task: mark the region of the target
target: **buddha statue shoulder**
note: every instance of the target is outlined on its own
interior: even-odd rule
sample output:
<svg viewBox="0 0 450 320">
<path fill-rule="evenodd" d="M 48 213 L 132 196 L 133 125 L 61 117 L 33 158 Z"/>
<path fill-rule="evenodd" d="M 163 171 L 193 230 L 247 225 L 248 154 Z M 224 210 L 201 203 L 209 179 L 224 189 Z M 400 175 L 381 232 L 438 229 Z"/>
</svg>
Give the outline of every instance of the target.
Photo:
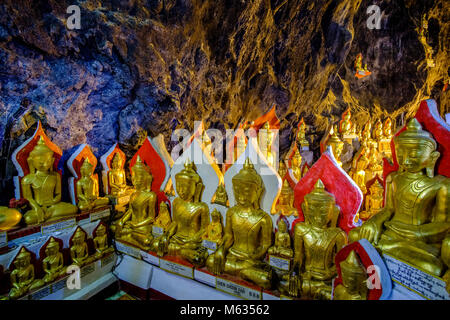
<svg viewBox="0 0 450 320">
<path fill-rule="evenodd" d="M 58 242 L 51 236 L 50 240 L 45 249 L 45 257 L 42 262 L 43 266 L 43 269 L 46 274 L 43 279 L 45 283 L 49 283 L 53 281 L 59 277 L 65 275 L 66 271 L 64 267 L 64 262 L 63 255 L 60 250 L 60 246 Z"/>
<path fill-rule="evenodd" d="M 81 177 L 77 182 L 76 185 L 78 201 L 78 206 L 81 211 L 90 210 L 104 206 L 109 205 L 109 199 L 104 197 L 99 197 L 99 190 L 98 181 L 93 178 L 93 172 L 94 168 L 92 164 L 90 163 L 88 158 L 85 158 L 82 165 L 80 169 Z"/>
<path fill-rule="evenodd" d="M 129 208 L 117 224 L 115 230 L 117 240 L 122 240 L 138 247 L 144 250 L 149 250 L 153 241 L 152 228 L 156 216 L 157 194 L 151 190 L 151 187 L 153 178 L 149 167 L 143 163 L 139 155 L 135 164 L 132 168 L 132 181 L 136 191 L 130 196 Z"/>
<path fill-rule="evenodd" d="M 344 231 L 336 226 L 340 210 L 336 204 L 334 196 L 326 191 L 323 182 L 319 179 L 316 183 L 313 190 L 304 197 L 304 201 L 301 206 L 305 217 L 305 221 L 296 223 L 293 230 L 294 252 L 294 261 L 291 271 L 291 275 L 289 283 L 289 293 L 293 296 L 299 296 L 317 299 L 331 299 L 331 281 L 336 275 L 336 268 L 334 262 L 334 256 L 343 246 L 347 244 L 347 237 Z"/>
<path fill-rule="evenodd" d="M 353 229 L 349 234 L 350 239 L 354 242 L 364 237 L 384 253 L 389 254 L 437 276 L 441 276 L 444 270 L 444 264 L 440 257 L 440 251 L 443 240 L 450 227 L 449 211 L 450 197 L 450 179 L 443 176 L 434 176 L 434 170 L 435 164 L 440 155 L 436 150 L 437 146 L 436 142 L 430 133 L 422 129 L 419 122 L 414 118 L 407 123 L 406 130 L 394 138 L 395 149 L 400 169 L 388 175 L 386 179 L 386 186 L 385 207 L 360 227 Z"/>
<path fill-rule="evenodd" d="M 119 153 L 116 153 L 113 158 L 111 163 L 111 167 L 108 173 L 108 180 L 111 191 L 110 193 L 114 196 L 119 196 L 131 193 L 132 191 L 130 187 L 126 185 L 126 176 L 125 171 L 123 168 L 123 162 L 121 157 Z"/>
<path fill-rule="evenodd" d="M 43 280 L 39 279 L 35 279 L 35 269 L 31 261 L 31 254 L 23 247 L 22 247 L 13 262 L 15 269 L 11 272 L 10 277 L 11 285 L 12 287 L 9 293 L 9 298 L 14 300 L 19 298 L 26 294 L 30 291 L 37 289 L 41 287 L 45 284 Z"/>
<path fill-rule="evenodd" d="M 340 263 L 341 274 L 342 278 L 342 283 L 337 285 L 334 291 L 334 295 L 333 300 L 366 300 L 368 292 L 367 281 L 367 274 L 364 266 L 360 263 L 358 258 L 354 250 L 352 250 L 346 259 Z"/>
<path fill-rule="evenodd" d="M 220 274 L 224 273 L 235 276 L 254 283 L 263 288 L 267 289 L 272 286 L 273 269 L 263 261 L 269 248 L 272 244 L 272 221 L 270 216 L 260 208 L 260 200 L 264 187 L 263 181 L 248 158 L 247 158 L 243 167 L 232 179 L 233 191 L 236 200 L 236 204 L 227 210 L 225 230 L 223 240 L 217 251 L 209 256 L 206 264 L 209 271 L 215 274 Z"/>
<path fill-rule="evenodd" d="M 188 261 L 198 267 L 204 266 L 208 254 L 207 249 L 202 246 L 202 238 L 205 233 L 210 222 L 209 206 L 205 203 L 200 201 L 204 186 L 200 177 L 196 171 L 195 164 L 187 160 L 183 169 L 175 175 L 176 190 L 178 195 L 172 202 L 172 222 L 163 235 L 154 241 L 153 247 L 159 256 L 163 256 L 167 254 L 180 257 Z"/>
<path fill-rule="evenodd" d="M 23 178 L 21 182 L 23 197 L 29 201 L 31 209 L 24 214 L 25 223 L 29 225 L 37 224 L 75 215 L 79 209 L 75 206 L 61 201 L 61 177 L 58 173 L 53 171 L 54 153 L 45 143 L 41 135 L 38 143 L 29 154 L 28 161 L 30 169 L 30 173 Z"/>
</svg>

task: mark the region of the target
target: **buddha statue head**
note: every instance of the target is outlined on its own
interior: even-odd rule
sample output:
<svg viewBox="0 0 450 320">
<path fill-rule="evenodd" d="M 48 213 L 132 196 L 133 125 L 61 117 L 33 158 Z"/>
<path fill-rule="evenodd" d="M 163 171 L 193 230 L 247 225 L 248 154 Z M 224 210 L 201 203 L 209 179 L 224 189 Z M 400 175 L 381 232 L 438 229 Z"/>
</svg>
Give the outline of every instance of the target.
<svg viewBox="0 0 450 320">
<path fill-rule="evenodd" d="M 122 167 L 123 162 L 121 157 L 119 153 L 117 151 L 114 156 L 111 162 L 111 168 L 114 169 L 121 169 Z"/>
<path fill-rule="evenodd" d="M 192 202 L 196 202 L 200 201 L 202 192 L 204 187 L 201 178 L 197 173 L 195 168 L 195 164 L 188 159 L 187 159 L 184 165 L 184 169 L 179 172 L 175 175 L 176 185 L 176 190 L 180 198 L 186 201 Z"/>
<path fill-rule="evenodd" d="M 93 172 L 93 166 L 90 162 L 88 158 L 85 158 L 82 165 L 80 169 L 81 176 L 84 177 L 91 177 L 91 176 Z"/>
<path fill-rule="evenodd" d="M 413 173 L 417 173 L 423 171 L 425 168 L 427 176 L 432 177 L 434 176 L 434 167 L 440 155 L 440 153 L 436 150 L 437 146 L 436 142 L 430 133 L 422 129 L 422 127 L 416 118 L 412 118 L 408 123 L 405 131 L 394 137 L 394 141 L 397 159 L 401 170 Z"/>
<path fill-rule="evenodd" d="M 353 249 L 345 260 L 340 263 L 342 282 L 348 293 L 352 294 L 361 293 L 361 291 L 366 291 L 367 287 L 366 281 L 367 277 L 366 271 L 362 264 L 360 263 L 355 251 Z"/>
<path fill-rule="evenodd" d="M 333 153 L 333 154 L 338 162 L 343 151 L 344 143 L 339 137 L 337 134 L 336 129 L 332 127 L 331 131 L 330 132 L 330 136 L 327 142 L 327 145 L 332 147 Z"/>
<path fill-rule="evenodd" d="M 316 183 L 313 190 L 309 194 L 305 195 L 304 200 L 301 206 L 303 211 L 306 222 L 316 227 L 321 228 L 327 228 L 328 226 L 335 227 L 337 222 L 337 219 L 339 215 L 339 208 L 335 202 L 335 197 L 330 193 L 326 191 L 323 182 L 319 179 Z"/>
<path fill-rule="evenodd" d="M 31 260 L 31 256 L 29 252 L 24 248 L 26 247 L 22 247 L 19 252 L 19 253 L 15 258 L 13 263 L 15 267 L 16 268 L 20 270 L 25 268 L 30 265 Z"/>
<path fill-rule="evenodd" d="M 54 237 L 51 237 L 49 242 L 45 249 L 45 252 L 47 256 L 53 256 L 57 254 L 59 252 L 60 246 L 58 242 L 58 241 L 55 240 Z"/>
<path fill-rule="evenodd" d="M 277 224 L 277 228 L 278 232 L 282 233 L 286 233 L 287 231 L 287 226 L 286 221 L 282 218 L 280 218 Z"/>
<path fill-rule="evenodd" d="M 153 177 L 150 168 L 146 165 L 143 162 L 139 155 L 138 154 L 136 162 L 132 168 L 132 182 L 136 189 L 137 190 L 151 190 L 151 188 Z"/>
<path fill-rule="evenodd" d="M 289 183 L 286 178 L 283 182 L 283 185 L 280 193 L 279 200 L 278 204 L 292 207 L 293 201 L 293 191 L 289 184 Z"/>
<path fill-rule="evenodd" d="M 292 164 L 292 167 L 300 167 L 300 166 L 302 162 L 302 157 L 297 147 L 296 149 L 293 156 L 291 160 Z"/>
<path fill-rule="evenodd" d="M 42 172 L 47 172 L 51 171 L 54 161 L 54 153 L 46 144 L 42 136 L 40 136 L 38 142 L 29 155 L 28 159 L 27 159 L 31 173 L 35 173 L 35 170 Z"/>
<path fill-rule="evenodd" d="M 260 199 L 262 194 L 264 190 L 264 186 L 263 181 L 260 175 L 258 174 L 250 160 L 247 158 L 242 169 L 232 178 L 233 190 L 236 201 L 239 206 L 246 207 L 253 207 L 256 209 L 260 209 Z"/>
</svg>

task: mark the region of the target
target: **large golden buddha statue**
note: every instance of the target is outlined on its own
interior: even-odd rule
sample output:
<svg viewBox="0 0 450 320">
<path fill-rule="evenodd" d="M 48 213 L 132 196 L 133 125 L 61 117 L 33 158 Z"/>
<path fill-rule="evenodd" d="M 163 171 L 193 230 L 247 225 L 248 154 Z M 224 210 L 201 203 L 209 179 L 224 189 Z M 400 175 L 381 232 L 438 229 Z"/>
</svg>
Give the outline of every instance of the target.
<svg viewBox="0 0 450 320">
<path fill-rule="evenodd" d="M 111 162 L 111 168 L 108 172 L 108 180 L 111 191 L 110 193 L 114 196 L 119 196 L 131 193 L 132 191 L 130 187 L 126 185 L 126 176 L 125 171 L 122 166 L 122 159 L 119 153 L 116 153 L 113 158 Z"/>
<path fill-rule="evenodd" d="M 248 158 L 247 158 L 243 167 L 232 179 L 233 189 L 234 195 L 236 199 L 236 204 L 227 211 L 225 230 L 223 241 L 216 252 L 208 257 L 207 264 L 207 269 L 215 274 L 220 274 L 224 273 L 241 277 L 241 278 L 255 283 L 259 286 L 266 289 L 270 288 L 272 284 L 272 270 L 270 266 L 263 262 L 268 249 L 272 244 L 272 221 L 269 214 L 260 209 L 260 199 L 264 189 L 264 185 L 261 177 L 256 171 Z"/>
<path fill-rule="evenodd" d="M 130 196 L 129 208 L 123 216 L 118 222 L 115 229 L 117 240 L 122 240 L 134 245 L 144 250 L 149 250 L 153 240 L 152 231 L 152 226 L 155 220 L 156 212 L 157 197 L 156 193 L 151 190 L 152 180 L 153 179 L 149 167 L 144 164 L 139 155 L 136 162 L 132 168 L 132 181 L 136 191 Z"/>
<path fill-rule="evenodd" d="M 309 194 L 305 195 L 302 205 L 302 209 L 306 221 L 295 224 L 293 233 L 294 241 L 294 261 L 289 282 L 289 294 L 296 297 L 300 292 L 302 297 L 308 297 L 316 299 L 331 299 L 331 281 L 336 275 L 336 268 L 334 262 L 334 256 L 347 242 L 347 238 L 345 232 L 336 225 L 340 209 L 336 204 L 334 196 L 326 191 L 324 187 L 323 182 L 319 179 L 316 183 L 314 188 Z"/>
<path fill-rule="evenodd" d="M 100 207 L 105 206 L 109 204 L 109 199 L 104 197 L 99 197 L 99 192 L 98 181 L 93 178 L 93 165 L 90 163 L 88 158 L 85 158 L 82 165 L 80 169 L 81 176 L 80 180 L 77 181 L 76 185 L 78 201 L 78 206 L 81 211 L 89 210 Z"/>
<path fill-rule="evenodd" d="M 18 224 L 19 224 L 22 218 L 22 215 L 18 210 L 2 206 L 0 206 L 0 232 L 9 230 L 13 228 Z"/>
<path fill-rule="evenodd" d="M 423 130 L 419 122 L 414 118 L 408 122 L 406 130 L 394 138 L 395 149 L 400 169 L 388 175 L 386 179 L 386 199 L 384 208 L 360 227 L 352 230 L 348 235 L 353 242 L 364 237 L 384 253 L 389 254 L 437 276 L 441 276 L 444 270 L 444 264 L 440 258 L 441 244 L 450 227 L 449 211 L 450 197 L 450 179 L 443 176 L 434 176 L 434 170 L 435 164 L 440 155 L 436 150 L 437 145 L 431 134 Z"/>
<path fill-rule="evenodd" d="M 187 160 L 183 169 L 175 175 L 176 190 L 179 196 L 173 200 L 172 207 L 172 222 L 163 235 L 154 241 L 153 247 L 159 256 L 167 254 L 174 256 L 178 256 L 188 261 L 198 267 L 204 266 L 208 254 L 207 249 L 202 246 L 202 238 L 206 231 L 210 221 L 209 209 L 208 205 L 200 201 L 204 186 L 200 177 L 196 172 L 194 163 Z"/>
<path fill-rule="evenodd" d="M 41 223 L 45 221 L 50 221 L 74 215 L 78 212 L 78 208 L 70 203 L 61 202 L 61 177 L 58 173 L 53 171 L 53 163 L 54 161 L 53 152 L 45 143 L 41 136 L 39 141 L 30 153 L 27 160 L 30 168 L 30 173 L 23 178 L 21 182 L 23 197 L 29 201 L 31 209 L 24 214 L 24 221 L 29 225 Z"/>
</svg>

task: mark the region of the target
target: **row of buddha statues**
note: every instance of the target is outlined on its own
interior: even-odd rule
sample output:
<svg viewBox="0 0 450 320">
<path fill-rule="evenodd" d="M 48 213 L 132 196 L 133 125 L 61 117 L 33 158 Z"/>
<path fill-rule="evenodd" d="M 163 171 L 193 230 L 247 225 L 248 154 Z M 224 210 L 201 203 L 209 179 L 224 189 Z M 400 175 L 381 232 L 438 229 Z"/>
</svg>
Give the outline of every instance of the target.
<svg viewBox="0 0 450 320">
<path fill-rule="evenodd" d="M 349 173 L 366 196 L 362 215 L 366 219 L 361 226 L 353 228 L 348 233 L 339 227 L 340 209 L 333 194 L 327 191 L 323 182 L 319 179 L 300 205 L 305 220 L 289 224 L 285 217 L 298 215 L 299 209 L 292 206 L 295 196 L 289 175 L 280 171 L 282 186 L 275 212 L 265 212 L 261 207 L 261 198 L 268 188 L 248 157 L 242 168 L 232 177 L 231 184 L 235 203 L 229 208 L 223 196 L 228 194 L 221 182 L 216 195 L 217 201 L 227 208 L 223 222 L 221 213 L 214 209 L 211 214 L 209 204 L 201 200 L 208 182 L 202 180 L 194 163 L 187 159 L 183 169 L 174 175 L 175 196 L 170 202 L 158 200 L 158 190 L 152 190 L 152 181 L 155 174 L 139 155 L 131 169 L 132 188 L 127 186 L 122 161 L 116 153 L 111 162 L 112 170 L 109 186 L 117 194 L 131 194 L 125 212 L 110 225 L 116 239 L 155 253 L 160 257 L 176 256 L 217 275 L 226 274 L 251 282 L 265 289 L 276 289 L 288 296 L 317 299 L 331 299 L 331 284 L 337 273 L 334 256 L 349 243 L 366 238 L 380 253 L 387 253 L 449 282 L 450 246 L 449 234 L 450 178 L 434 174 L 436 162 L 440 157 L 436 140 L 414 117 L 394 138 L 389 118 L 383 125 L 378 120 L 372 133 L 369 122 L 358 139 L 361 146 L 354 156 Z M 53 152 L 41 137 L 30 153 L 27 160 L 33 170 L 21 180 L 22 192 L 32 208 L 24 214 L 25 222 L 34 224 L 76 214 L 78 208 L 72 204 L 61 202 L 61 178 L 53 169 Z M 352 252 L 340 265 L 342 283 L 335 289 L 335 299 L 363 299 L 367 297 L 366 272 L 356 253 Z M 80 171 L 81 178 L 77 181 L 78 203 L 87 208 L 104 205 L 96 187 L 92 164 L 84 157 Z M 337 128 L 332 128 L 324 140 L 324 144 L 331 147 L 337 166 L 341 166 L 340 153 L 345 142 L 353 142 L 357 135 L 348 110 Z M 291 157 L 280 164 L 280 170 L 291 169 L 298 174 L 297 183 L 302 183 L 302 177 L 307 171 L 302 165 L 300 153 L 307 144 L 302 123 L 299 128 Z M 400 170 L 390 173 L 384 182 L 380 179 L 382 167 L 379 163 L 381 156 L 392 157 L 387 146 L 393 141 Z M 289 270 L 279 270 L 268 263 L 268 255 L 289 260 Z M 204 244 L 204 240 L 216 243 L 216 249 L 211 252 Z M 280 213 L 275 235 L 272 216 Z"/>
<path fill-rule="evenodd" d="M 39 260 L 36 261 L 34 253 L 30 251 L 24 246 L 19 249 L 18 253 L 14 258 L 11 264 L 9 275 L 11 288 L 8 294 L 0 298 L 2 300 L 13 300 L 18 299 L 67 275 L 67 270 L 68 264 L 65 264 L 62 249 L 62 240 L 51 236 L 39 252 L 43 253 Z M 95 229 L 93 233 L 93 243 L 95 251 L 90 255 L 87 242 L 87 233 L 81 227 L 77 227 L 70 240 L 70 245 L 68 249 L 70 256 L 70 265 L 76 265 L 80 268 L 96 260 L 101 258 L 114 251 L 108 242 L 107 226 L 101 222 Z M 44 275 L 42 278 L 37 278 L 36 269 L 39 263 Z"/>
</svg>

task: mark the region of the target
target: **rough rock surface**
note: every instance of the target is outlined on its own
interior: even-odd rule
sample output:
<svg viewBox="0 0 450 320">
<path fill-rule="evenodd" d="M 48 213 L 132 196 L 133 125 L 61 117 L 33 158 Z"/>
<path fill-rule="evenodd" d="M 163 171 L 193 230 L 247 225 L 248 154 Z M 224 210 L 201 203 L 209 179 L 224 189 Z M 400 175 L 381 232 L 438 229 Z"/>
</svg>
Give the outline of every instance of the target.
<svg viewBox="0 0 450 320">
<path fill-rule="evenodd" d="M 442 114 L 448 111 L 449 92 L 443 92 L 444 83 L 449 77 L 449 4 L 444 0 L 433 1 L 391 0 L 314 0 L 103 0 L 5 0 L 0 3 L 0 139 L 1 151 L 0 176 L 5 199 L 11 195 L 11 178 L 15 173 L 9 158 L 13 150 L 34 131 L 36 119 L 40 119 L 52 140 L 65 150 L 84 142 L 89 143 L 98 158 L 117 140 L 130 158 L 146 135 L 165 134 L 168 145 L 173 128 L 184 127 L 192 130 L 194 120 L 205 120 L 206 126 L 220 129 L 235 128 L 243 120 L 252 120 L 266 112 L 276 103 L 281 124 L 280 146 L 282 154 L 288 150 L 293 138 L 293 128 L 302 116 L 309 126 L 307 135 L 317 160 L 319 142 L 329 124 L 337 121 L 344 110 L 349 106 L 359 127 L 369 120 L 389 115 L 396 119 L 398 125 L 413 114 L 421 99 L 431 97 L 440 103 Z M 418 38 L 418 30 L 424 13 L 428 16 L 428 42 L 434 51 L 435 68 L 427 68 L 424 49 Z M 382 11 L 381 30 L 370 30 L 365 23 L 369 16 L 366 11 L 371 4 L 379 5 Z M 81 30 L 69 30 L 66 25 L 68 6 L 74 4 L 81 8 Z M 354 76 L 353 62 L 360 51 L 372 75 L 360 80 Z"/>
</svg>

